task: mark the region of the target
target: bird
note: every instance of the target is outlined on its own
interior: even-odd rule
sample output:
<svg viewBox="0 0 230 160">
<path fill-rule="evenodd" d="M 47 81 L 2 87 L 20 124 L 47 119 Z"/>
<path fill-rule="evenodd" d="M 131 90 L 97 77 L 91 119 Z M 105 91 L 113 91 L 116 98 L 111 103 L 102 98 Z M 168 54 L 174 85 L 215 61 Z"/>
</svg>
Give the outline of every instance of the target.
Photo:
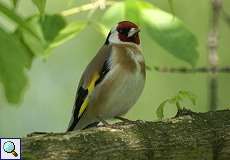
<svg viewBox="0 0 230 160">
<path fill-rule="evenodd" d="M 135 23 L 128 21 L 121 21 L 114 26 L 110 31 L 103 45 L 85 69 L 81 77 L 78 87 L 71 117 L 67 131 L 80 130 L 96 126 L 101 122 L 106 124 L 106 120 L 115 118 L 123 120 L 123 117 L 138 100 L 144 88 L 146 76 L 144 55 L 143 56 L 140 44 L 140 39 L 139 35 L 140 29 Z"/>
</svg>

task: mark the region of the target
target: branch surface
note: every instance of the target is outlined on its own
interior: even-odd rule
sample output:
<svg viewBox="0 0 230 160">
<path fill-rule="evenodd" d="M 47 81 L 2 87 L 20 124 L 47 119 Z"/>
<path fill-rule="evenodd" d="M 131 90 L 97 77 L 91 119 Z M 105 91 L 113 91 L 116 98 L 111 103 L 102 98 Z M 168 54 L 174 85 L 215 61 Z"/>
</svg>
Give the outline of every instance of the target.
<svg viewBox="0 0 230 160">
<path fill-rule="evenodd" d="M 215 72 L 222 73 L 230 73 L 230 66 L 220 67 L 203 67 L 195 68 L 179 67 L 161 67 L 155 66 L 154 69 L 159 72 L 172 73 L 211 73 Z"/>
<path fill-rule="evenodd" d="M 22 138 L 23 157 L 25 160 L 29 159 L 33 160 L 37 159 L 50 160 L 114 160 L 187 160 L 230 160 L 230 110 L 226 110 L 206 113 L 196 113 L 186 110 L 180 110 L 175 118 L 157 122 L 140 121 L 136 121 L 128 123 L 116 123 L 113 128 L 102 127 L 80 131 L 76 131 L 67 133 L 54 133 L 40 134 L 28 137 Z"/>
</svg>

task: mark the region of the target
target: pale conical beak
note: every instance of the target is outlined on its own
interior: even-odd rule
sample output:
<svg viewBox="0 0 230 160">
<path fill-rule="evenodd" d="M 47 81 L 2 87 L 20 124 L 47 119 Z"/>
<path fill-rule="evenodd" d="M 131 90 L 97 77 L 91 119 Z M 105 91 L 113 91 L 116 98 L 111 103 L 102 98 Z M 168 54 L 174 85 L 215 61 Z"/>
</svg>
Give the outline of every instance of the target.
<svg viewBox="0 0 230 160">
<path fill-rule="evenodd" d="M 140 29 L 135 28 L 131 28 L 131 29 L 128 34 L 128 37 L 131 37 L 137 33 L 140 32 Z"/>
</svg>

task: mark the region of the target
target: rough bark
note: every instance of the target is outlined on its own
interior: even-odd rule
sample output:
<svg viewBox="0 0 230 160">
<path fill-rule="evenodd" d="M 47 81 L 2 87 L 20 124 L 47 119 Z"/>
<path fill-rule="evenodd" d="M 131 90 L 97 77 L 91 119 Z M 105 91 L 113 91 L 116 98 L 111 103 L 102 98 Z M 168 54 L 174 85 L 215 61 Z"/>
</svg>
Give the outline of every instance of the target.
<svg viewBox="0 0 230 160">
<path fill-rule="evenodd" d="M 34 135 L 22 139 L 23 157 L 25 160 L 29 159 L 56 160 L 134 160 L 230 160 L 230 110 L 202 113 L 195 113 L 187 110 L 183 110 L 178 113 L 176 117 L 167 120 L 156 122 L 140 121 L 136 121 L 129 123 L 116 123 L 114 128 L 108 127 L 102 127 L 81 131 L 77 131 L 66 133 L 51 133 Z"/>
</svg>

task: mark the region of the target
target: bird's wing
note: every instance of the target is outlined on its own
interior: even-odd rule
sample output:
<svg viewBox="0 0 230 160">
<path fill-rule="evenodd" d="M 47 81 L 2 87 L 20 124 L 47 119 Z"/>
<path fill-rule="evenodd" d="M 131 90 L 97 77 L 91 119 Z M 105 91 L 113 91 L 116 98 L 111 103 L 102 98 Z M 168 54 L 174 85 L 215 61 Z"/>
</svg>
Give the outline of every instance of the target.
<svg viewBox="0 0 230 160">
<path fill-rule="evenodd" d="M 96 85 L 100 83 L 104 78 L 107 73 L 109 72 L 110 68 L 109 62 L 109 58 L 111 54 L 111 46 L 108 45 L 104 45 L 99 51 L 98 53 L 92 60 L 87 67 L 82 76 L 79 84 L 73 109 L 73 113 L 68 130 L 68 131 L 72 131 L 75 127 L 84 112 L 88 105 L 88 100 L 89 96 L 93 91 Z"/>
</svg>

